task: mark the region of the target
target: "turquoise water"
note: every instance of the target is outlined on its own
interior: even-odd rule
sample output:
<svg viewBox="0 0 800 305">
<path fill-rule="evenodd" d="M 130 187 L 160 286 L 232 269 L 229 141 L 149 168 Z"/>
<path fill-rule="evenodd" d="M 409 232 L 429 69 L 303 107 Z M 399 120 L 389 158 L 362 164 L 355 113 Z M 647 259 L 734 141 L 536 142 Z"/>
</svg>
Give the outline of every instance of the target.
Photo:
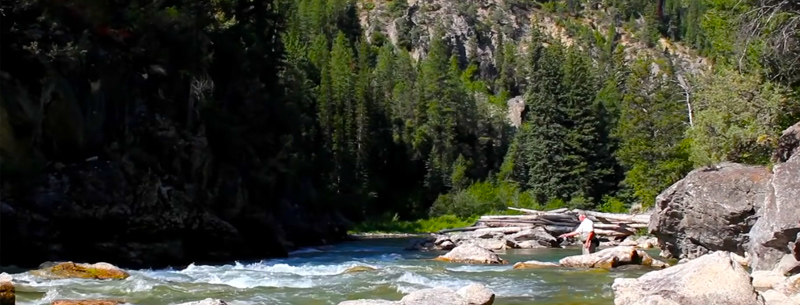
<svg viewBox="0 0 800 305">
<path fill-rule="evenodd" d="M 429 260 L 445 252 L 420 252 L 403 250 L 410 239 L 372 239 L 348 242 L 332 246 L 305 249 L 292 253 L 289 258 L 264 260 L 255 262 L 237 262 L 225 265 L 191 265 L 184 269 L 148 270 L 128 270 L 132 276 L 122 281 L 75 280 L 49 280 L 36 277 L 26 272 L 11 274 L 17 282 L 17 304 L 47 304 L 56 299 L 72 299 L 111 298 L 142 305 L 169 304 L 198 300 L 210 297 L 223 299 L 230 304 L 335 304 L 348 299 L 371 298 L 399 300 L 403 295 L 418 289 L 442 286 L 457 289 L 471 283 L 482 283 L 496 293 L 496 304 L 506 305 L 517 304 L 598 304 L 613 305 L 612 282 L 616 277 L 636 277 L 650 270 L 640 267 L 624 268 L 612 271 L 566 269 L 562 268 L 517 270 L 512 269 L 513 263 L 530 260 L 555 262 L 566 256 L 580 254 L 580 249 L 539 249 L 498 251 L 499 255 L 511 263 L 507 265 L 494 266 L 456 264 Z M 344 272 L 353 266 L 370 266 L 377 270 L 352 273 Z"/>
</svg>

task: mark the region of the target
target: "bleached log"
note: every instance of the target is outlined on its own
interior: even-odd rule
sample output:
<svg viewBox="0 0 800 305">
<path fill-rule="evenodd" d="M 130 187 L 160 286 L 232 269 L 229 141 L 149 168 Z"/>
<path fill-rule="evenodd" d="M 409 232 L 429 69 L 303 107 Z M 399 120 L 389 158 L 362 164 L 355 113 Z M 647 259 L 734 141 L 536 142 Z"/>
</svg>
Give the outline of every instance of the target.
<svg viewBox="0 0 800 305">
<path fill-rule="evenodd" d="M 547 211 L 547 213 L 563 213 L 569 211 L 569 209 L 567 208 L 558 208 L 560 209 L 556 209 Z"/>
<path fill-rule="evenodd" d="M 512 234 L 520 231 L 522 230 L 530 228 L 528 227 L 498 227 L 496 228 L 483 228 L 475 230 L 475 233 L 481 233 L 479 234 L 488 233 L 493 233 L 498 232 L 506 234 Z"/>
<path fill-rule="evenodd" d="M 619 214 L 599 212 L 577 210 L 573 210 L 573 212 L 578 213 L 582 213 L 588 216 L 592 216 L 602 221 L 603 219 L 611 221 L 623 221 L 641 223 L 649 223 L 650 219 L 650 215 L 646 214 L 638 214 L 634 215 L 624 214 Z"/>
<path fill-rule="evenodd" d="M 530 214 L 534 214 L 545 213 L 544 211 L 540 211 L 528 209 L 511 207 L 507 207 L 507 209 L 518 211 Z"/>
</svg>

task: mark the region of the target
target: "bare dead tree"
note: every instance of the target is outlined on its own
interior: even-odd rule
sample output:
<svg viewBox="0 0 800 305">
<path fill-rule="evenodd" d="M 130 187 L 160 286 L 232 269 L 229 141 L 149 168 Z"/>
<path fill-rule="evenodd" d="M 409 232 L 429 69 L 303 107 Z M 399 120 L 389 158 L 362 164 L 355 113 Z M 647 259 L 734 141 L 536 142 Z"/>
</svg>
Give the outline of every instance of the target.
<svg viewBox="0 0 800 305">
<path fill-rule="evenodd" d="M 792 83 L 800 81 L 800 0 L 755 0 L 752 10 L 742 15 L 742 26 L 739 35 L 745 47 L 751 42 L 758 39 L 763 39 L 767 46 L 765 62 L 775 71 L 773 78 Z M 745 56 L 743 51 L 739 59 L 740 67 Z"/>
</svg>

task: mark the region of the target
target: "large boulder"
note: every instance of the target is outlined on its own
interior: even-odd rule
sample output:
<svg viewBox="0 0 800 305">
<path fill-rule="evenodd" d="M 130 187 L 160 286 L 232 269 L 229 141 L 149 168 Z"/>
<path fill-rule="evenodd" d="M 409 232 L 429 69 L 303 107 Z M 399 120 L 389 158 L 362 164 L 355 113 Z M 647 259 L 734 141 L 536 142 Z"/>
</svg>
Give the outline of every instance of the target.
<svg viewBox="0 0 800 305">
<path fill-rule="evenodd" d="M 505 238 L 513 241 L 517 243 L 528 242 L 534 242 L 539 245 L 543 247 L 557 247 L 559 244 L 558 240 L 549 233 L 542 227 L 537 227 L 530 229 L 526 229 L 510 235 Z"/>
<path fill-rule="evenodd" d="M 764 201 L 772 174 L 765 167 L 749 166 L 731 163 L 723 163 L 713 167 L 697 169 L 689 173 L 686 177 L 669 187 L 657 197 L 655 210 L 652 215 L 649 226 L 650 233 L 656 236 L 662 251 L 662 256 L 668 258 L 695 258 L 714 251 L 728 251 L 743 255 L 750 230 L 756 221 L 756 210 Z"/>
<path fill-rule="evenodd" d="M 491 250 L 472 244 L 465 244 L 456 247 L 445 255 L 436 258 L 434 260 L 450 262 L 476 264 L 504 264 L 508 263 Z"/>
<path fill-rule="evenodd" d="M 738 305 L 764 305 L 763 301 L 758 295 L 751 283 L 749 274 L 743 267 L 732 259 L 729 253 L 718 251 L 700 257 L 685 263 L 662 270 L 650 272 L 636 279 L 628 278 L 619 278 L 615 280 L 612 286 L 615 296 L 614 305 L 678 304 L 683 305 L 702 305 L 715 304 Z"/>
<path fill-rule="evenodd" d="M 666 268 L 667 264 L 654 259 L 642 250 L 631 246 L 619 246 L 612 248 L 604 249 L 594 253 L 583 255 L 570 256 L 563 258 L 559 261 L 560 266 L 566 267 L 585 268 L 597 268 L 610 269 L 625 265 L 639 265 L 650 266 L 658 268 Z"/>
<path fill-rule="evenodd" d="M 69 262 L 63 262 L 54 264 L 46 263 L 41 266 L 39 270 L 36 270 L 31 273 L 39 276 L 55 278 L 80 278 L 105 280 L 109 279 L 114 280 L 120 280 L 125 279 L 130 276 L 128 273 L 113 265 L 106 263 L 84 264 Z"/>
<path fill-rule="evenodd" d="M 0 305 L 15 305 L 15 286 L 13 285 L 11 276 L 6 273 L 2 273 L 0 276 Z"/>
<path fill-rule="evenodd" d="M 787 152 L 778 159 L 785 162 L 776 164 L 773 169 L 773 174 L 767 189 L 767 195 L 763 206 L 758 213 L 759 218 L 752 228 L 749 234 L 750 243 L 747 250 L 751 257 L 751 265 L 754 270 L 772 270 L 782 264 L 782 269 L 787 272 L 799 266 L 797 252 L 797 241 L 800 230 L 800 155 L 797 151 L 797 141 L 800 136 L 800 122 L 798 124 L 786 130 L 781 138 L 781 142 L 786 144 L 781 148 Z M 788 155 L 790 151 L 793 155 Z"/>
</svg>

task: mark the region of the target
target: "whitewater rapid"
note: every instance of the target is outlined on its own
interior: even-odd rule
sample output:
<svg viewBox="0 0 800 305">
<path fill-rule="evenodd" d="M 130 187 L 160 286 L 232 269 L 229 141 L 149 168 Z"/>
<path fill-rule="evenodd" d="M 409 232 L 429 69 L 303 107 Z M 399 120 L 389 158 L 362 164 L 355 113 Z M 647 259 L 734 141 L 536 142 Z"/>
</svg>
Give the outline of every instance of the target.
<svg viewBox="0 0 800 305">
<path fill-rule="evenodd" d="M 501 256 L 511 261 L 510 265 L 465 265 L 432 261 L 429 259 L 443 253 L 429 253 L 403 250 L 408 239 L 384 239 L 359 241 L 321 248 L 305 249 L 291 253 L 289 258 L 247 262 L 236 262 L 216 266 L 192 264 L 184 268 L 152 270 L 128 270 L 130 277 L 120 281 L 105 281 L 74 279 L 53 280 L 41 278 L 26 272 L 12 274 L 17 288 L 17 304 L 33 305 L 46 304 L 58 299 L 117 299 L 139 305 L 160 304 L 174 304 L 211 298 L 223 299 L 230 304 L 333 304 L 349 299 L 366 298 L 400 299 L 404 294 L 423 288 L 446 287 L 457 289 L 472 283 L 482 283 L 494 291 L 497 297 L 495 304 L 557 304 L 568 302 L 590 304 L 614 304 L 610 286 L 614 278 L 624 276 L 638 276 L 641 271 L 615 272 L 599 272 L 558 269 L 548 270 L 512 270 L 513 262 L 528 260 L 556 261 L 564 256 L 578 254 L 580 250 L 550 249 L 500 252 Z M 358 272 L 347 272 L 352 267 L 367 267 L 376 269 Z"/>
</svg>

